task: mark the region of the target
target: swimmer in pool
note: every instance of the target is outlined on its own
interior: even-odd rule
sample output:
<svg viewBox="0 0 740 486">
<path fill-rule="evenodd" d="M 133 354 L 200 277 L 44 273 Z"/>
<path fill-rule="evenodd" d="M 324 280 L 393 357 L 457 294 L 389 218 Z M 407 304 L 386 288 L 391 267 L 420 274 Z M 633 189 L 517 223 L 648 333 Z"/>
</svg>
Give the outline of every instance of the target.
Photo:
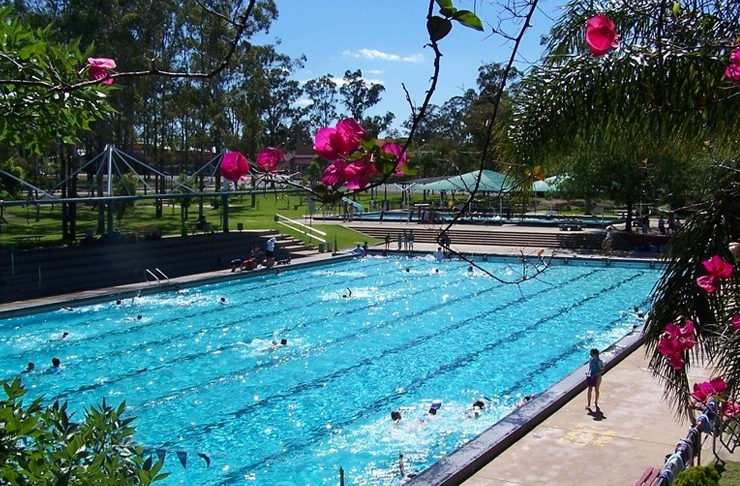
<svg viewBox="0 0 740 486">
<path fill-rule="evenodd" d="M 287 340 L 288 339 L 284 338 L 280 340 L 280 342 L 273 341 L 271 346 L 270 346 L 265 350 L 268 351 L 273 351 L 285 346 L 287 346 Z"/>
<path fill-rule="evenodd" d="M 470 407 L 468 413 L 468 417 L 473 418 L 478 418 L 482 411 L 485 406 L 485 401 L 484 403 L 481 399 L 477 399 Z"/>
</svg>

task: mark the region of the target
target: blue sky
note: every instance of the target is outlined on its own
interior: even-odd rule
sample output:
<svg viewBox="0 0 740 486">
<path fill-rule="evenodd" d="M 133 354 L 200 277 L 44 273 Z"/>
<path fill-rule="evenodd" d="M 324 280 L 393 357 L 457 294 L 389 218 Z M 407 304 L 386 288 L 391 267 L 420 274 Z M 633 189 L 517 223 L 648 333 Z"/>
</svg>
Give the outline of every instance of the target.
<svg viewBox="0 0 740 486">
<path fill-rule="evenodd" d="M 307 58 L 305 69 L 295 72 L 293 77 L 301 82 L 329 74 L 341 79 L 346 70 L 361 69 L 366 80 L 383 84 L 385 88 L 381 103 L 369 114 L 382 114 L 390 110 L 397 116 L 393 126 L 398 128 L 411 113 L 402 85 L 406 86 L 415 104 L 421 104 L 433 70 L 433 52 L 425 45 L 427 38 L 425 23 L 427 0 L 286 0 L 278 1 L 279 17 L 267 35 L 252 40 L 258 43 L 273 43 L 280 40 L 279 52 L 295 57 L 305 54 Z M 455 0 L 455 5 L 461 9 L 475 10 L 487 29 L 483 33 L 455 24 L 450 34 L 439 43 L 443 54 L 439 83 L 432 102 L 438 105 L 470 88 L 474 88 L 479 66 L 485 63 L 507 61 L 513 45 L 500 36 L 491 34 L 492 28 L 499 25 L 501 7 L 489 0 Z M 517 59 L 517 68 L 525 69 L 540 57 L 542 50 L 539 44 L 540 36 L 548 32 L 563 0 L 541 0 L 539 9 L 526 36 Z M 510 25 L 510 34 L 517 33 Z"/>
</svg>

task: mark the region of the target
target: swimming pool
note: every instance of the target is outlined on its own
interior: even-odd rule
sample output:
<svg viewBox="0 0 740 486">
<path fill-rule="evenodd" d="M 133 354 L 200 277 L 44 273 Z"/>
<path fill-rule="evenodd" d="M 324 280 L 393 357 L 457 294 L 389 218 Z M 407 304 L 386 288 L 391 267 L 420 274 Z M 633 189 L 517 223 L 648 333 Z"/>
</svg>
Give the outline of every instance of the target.
<svg viewBox="0 0 740 486">
<path fill-rule="evenodd" d="M 43 393 L 48 400 L 65 398 L 75 410 L 106 398 L 111 404 L 126 400 L 130 414 L 136 417 L 137 441 L 167 452 L 165 469 L 173 474 L 163 484 L 224 485 L 337 485 L 341 466 L 348 485 L 399 485 L 398 452 L 404 452 L 407 472 L 422 470 L 504 417 L 522 396 L 544 390 L 584 363 L 591 347 L 604 348 L 631 330 L 634 320 L 629 311 L 635 305 L 643 307 L 659 273 L 645 264 L 605 266 L 603 262 L 551 266 L 543 275 L 519 285 L 505 285 L 457 261 L 436 263 L 429 256 L 405 259 L 375 257 L 159 294 L 24 317 L 0 321 L 0 376 L 13 377 L 31 360 L 45 368 L 53 355 L 61 358 L 65 371 L 55 375 L 33 374 L 24 379 L 33 396 Z M 523 265 L 515 260 L 491 260 L 480 264 L 501 278 L 515 279 Z M 468 405 L 483 396 L 488 403 L 479 419 L 468 418 Z M 443 402 L 435 416 L 425 414 L 435 398 Z M 403 419 L 395 426 L 389 413 L 402 409 Z M 288 345 L 269 351 L 272 342 L 286 337 Z M 176 451 L 187 457 L 187 469 L 179 464 Z M 198 453 L 211 459 L 208 468 Z"/>
</svg>

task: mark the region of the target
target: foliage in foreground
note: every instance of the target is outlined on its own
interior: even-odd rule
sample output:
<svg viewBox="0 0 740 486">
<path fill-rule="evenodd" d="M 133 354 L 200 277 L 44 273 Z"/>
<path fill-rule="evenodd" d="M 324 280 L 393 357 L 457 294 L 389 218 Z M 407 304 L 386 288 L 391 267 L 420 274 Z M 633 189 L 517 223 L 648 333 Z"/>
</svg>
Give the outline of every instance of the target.
<svg viewBox="0 0 740 486">
<path fill-rule="evenodd" d="M 676 478 L 673 486 L 718 486 L 720 478 L 720 476 L 714 466 L 695 466 L 697 467 L 692 467 L 680 473 Z"/>
<path fill-rule="evenodd" d="M 27 392 L 18 377 L 13 382 L 2 382 L 6 398 L 0 401 L 0 484 L 17 485 L 74 485 L 119 486 L 147 485 L 165 478 L 169 474 L 160 472 L 163 462 L 142 458 L 143 448 L 134 442 L 133 418 L 122 418 L 125 402 L 114 409 L 103 400 L 102 404 L 86 410 L 82 422 L 72 422 L 73 415 L 68 412 L 66 402 L 43 406 L 39 397 L 26 406 L 22 401 Z"/>
<path fill-rule="evenodd" d="M 648 351 L 652 356 L 650 366 L 653 371 L 664 383 L 666 395 L 670 400 L 677 415 L 686 416 L 697 397 L 691 395 L 694 389 L 687 379 L 687 369 L 704 361 L 713 371 L 713 376 L 722 378 L 728 386 L 722 397 L 723 401 L 736 402 L 740 391 L 740 357 L 737 352 L 740 336 L 733 323 L 736 315 L 740 315 L 740 304 L 736 297 L 740 288 L 740 273 L 730 247 L 730 243 L 740 241 L 740 171 L 730 170 L 725 172 L 724 187 L 704 203 L 696 207 L 697 211 L 673 237 L 666 258 L 666 269 L 654 292 L 654 301 L 645 331 Z M 736 268 L 716 291 L 706 291 L 696 281 L 708 273 L 703 263 L 716 256 Z M 695 330 L 690 332 L 695 344 L 679 351 L 678 359 L 672 360 L 661 347 L 671 323 L 689 332 L 689 321 Z"/>
</svg>

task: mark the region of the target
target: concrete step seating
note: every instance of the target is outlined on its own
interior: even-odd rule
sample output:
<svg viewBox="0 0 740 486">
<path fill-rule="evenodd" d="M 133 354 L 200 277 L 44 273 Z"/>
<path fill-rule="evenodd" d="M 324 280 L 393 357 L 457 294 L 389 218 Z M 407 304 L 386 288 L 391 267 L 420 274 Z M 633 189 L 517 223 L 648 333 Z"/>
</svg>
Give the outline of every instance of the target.
<svg viewBox="0 0 740 486">
<path fill-rule="evenodd" d="M 540 248 L 596 249 L 601 248 L 602 234 L 590 232 L 535 232 L 523 230 L 519 231 L 497 231 L 494 226 L 490 231 L 472 230 L 453 228 L 447 231 L 452 246 L 465 244 L 491 246 Z M 369 236 L 383 240 L 386 234 L 390 235 L 392 249 L 396 243 L 398 235 L 403 233 L 403 228 L 360 225 L 348 224 L 351 228 Z M 439 232 L 437 228 L 410 225 L 407 230 L 413 230 L 415 243 L 429 243 L 436 244 Z"/>
<path fill-rule="evenodd" d="M 194 274 L 228 269 L 230 260 L 247 255 L 254 244 L 264 251 L 268 237 L 275 236 L 277 240 L 275 255 L 276 259 L 295 258 L 315 253 L 308 245 L 304 245 L 287 235 L 279 235 L 275 231 L 265 230 L 209 234 L 184 237 L 166 237 L 156 241 L 140 241 L 133 243 L 101 244 L 85 245 L 73 248 L 64 247 L 32 250 L 16 251 L 11 257 L 9 249 L 0 251 L 0 275 L 5 276 L 0 283 L 0 302 L 5 302 L 146 281 L 145 270 L 159 268 L 170 278 Z"/>
</svg>

